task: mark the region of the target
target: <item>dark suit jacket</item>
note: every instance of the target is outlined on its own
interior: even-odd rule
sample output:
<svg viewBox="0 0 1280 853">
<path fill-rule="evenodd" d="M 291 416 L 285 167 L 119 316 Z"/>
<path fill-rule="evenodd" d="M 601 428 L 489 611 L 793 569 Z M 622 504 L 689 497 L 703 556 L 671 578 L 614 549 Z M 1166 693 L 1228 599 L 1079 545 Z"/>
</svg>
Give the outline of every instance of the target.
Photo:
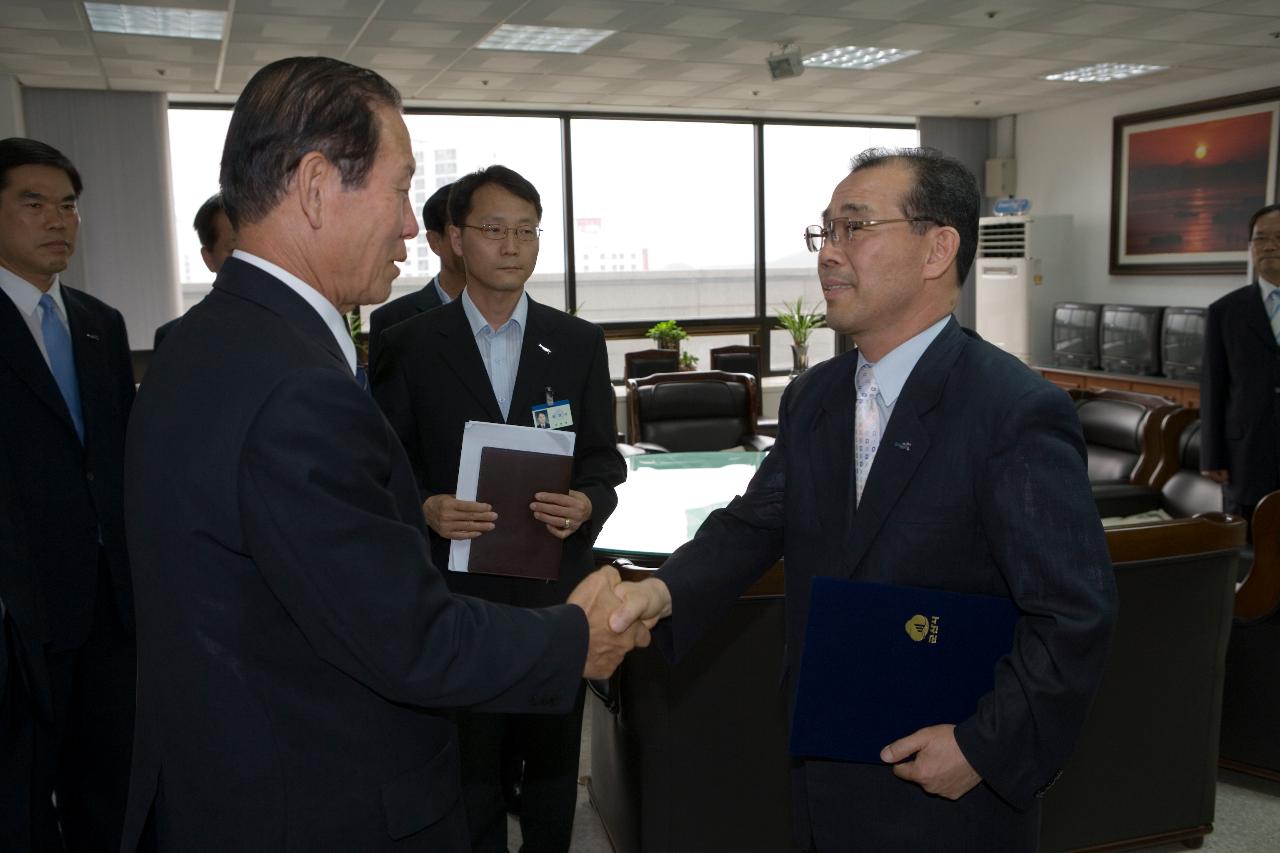
<svg viewBox="0 0 1280 853">
<path fill-rule="evenodd" d="M 1069 754 L 1099 680 L 1115 611 L 1115 579 L 1087 479 L 1084 442 L 1069 396 L 951 320 L 922 356 L 902 390 L 878 450 L 860 505 L 855 508 L 853 449 L 856 351 L 836 357 L 805 372 L 783 394 L 779 438 L 744 494 L 709 518 L 692 541 L 674 554 L 659 573 L 673 595 L 673 617 L 655 633 L 658 642 L 674 655 L 684 654 L 708 622 L 781 556 L 786 558 L 787 681 L 798 672 L 812 577 L 823 575 L 1010 597 L 1022 612 L 1012 653 L 997 665 L 994 689 L 967 720 L 955 720 L 958 745 L 985 782 L 955 802 L 927 795 L 917 785 L 896 779 L 888 766 L 808 761 L 799 764 L 794 777 L 796 841 L 807 846 L 812 825 L 837 810 L 858 827 L 833 850 L 1032 850 L 1039 829 L 1037 794 L 1050 784 Z"/>
<path fill-rule="evenodd" d="M 43 651 L 45 643 L 60 649 L 76 648 L 87 639 L 92 624 L 99 569 L 99 536 L 106 555 L 120 620 L 129 633 L 133 632 L 132 595 L 122 507 L 125 428 L 134 397 L 131 357 L 124 322 L 119 312 L 99 300 L 62 283 L 61 288 L 70 330 L 85 427 L 85 443 L 81 444 L 60 391 L 29 330 L 10 298 L 0 295 L 0 454 L 5 455 L 2 510 L 10 518 L 0 529 L 5 541 L 0 549 L 0 592 L 14 624 L 27 678 L 31 678 L 40 709 L 47 716 L 53 709 Z"/>
<path fill-rule="evenodd" d="M 165 338 L 178 326 L 181 321 L 182 317 L 180 316 L 165 323 L 156 328 L 153 341 L 153 351 L 158 350 Z"/>
<path fill-rule="evenodd" d="M 580 687 L 588 627 L 580 609 L 567 605 L 534 613 L 451 595 L 430 560 L 416 485 L 399 441 L 368 394 L 358 387 L 331 332 L 312 308 L 283 283 L 240 259 L 227 259 L 210 295 L 186 314 L 180 330 L 155 357 L 140 392 L 128 434 L 126 504 L 138 607 L 138 715 L 125 844 L 135 842 L 154 800 L 160 849 L 190 851 L 466 851 L 469 847 L 459 791 L 458 751 L 453 723 L 441 709 L 470 706 L 500 711 L 566 712 Z"/>
<path fill-rule="evenodd" d="M 1207 470 L 1228 468 L 1231 480 L 1224 490 L 1225 501 L 1251 508 L 1266 494 L 1280 488 L 1280 353 L 1257 284 L 1250 284 L 1221 297 L 1209 306 L 1203 354 L 1201 386 L 1201 467 Z"/>
<path fill-rule="evenodd" d="M 373 311 L 370 316 L 370 326 L 368 347 L 370 371 L 371 375 L 382 346 L 382 337 L 387 329 L 398 323 L 441 306 L 442 303 L 436 289 L 437 275 L 422 289 L 386 303 Z"/>
<path fill-rule="evenodd" d="M 445 572 L 452 590 L 530 607 L 563 601 L 578 581 L 593 569 L 592 546 L 599 530 L 616 507 L 615 487 L 626 479 L 626 467 L 616 448 L 614 401 L 603 334 L 598 326 L 530 300 L 523 345 L 507 423 L 532 427 L 531 406 L 545 402 L 546 388 L 551 387 L 557 400 L 569 400 L 576 434 L 572 488 L 585 494 L 593 505 L 593 518 L 565 540 L 559 581 L 553 582 Z M 468 419 L 500 423 L 504 420 L 460 300 L 396 325 L 386 333 L 383 353 L 373 376 L 374 394 L 407 449 L 423 499 L 435 494 L 455 493 L 464 424 Z M 438 566 L 447 566 L 449 541 L 431 532 L 432 555 Z"/>
</svg>

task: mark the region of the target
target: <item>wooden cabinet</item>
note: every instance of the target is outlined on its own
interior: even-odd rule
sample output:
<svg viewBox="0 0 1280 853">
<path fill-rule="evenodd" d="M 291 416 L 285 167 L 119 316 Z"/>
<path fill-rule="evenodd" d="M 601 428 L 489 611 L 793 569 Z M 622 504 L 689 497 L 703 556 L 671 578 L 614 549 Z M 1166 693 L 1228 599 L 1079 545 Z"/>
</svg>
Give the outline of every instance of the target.
<svg viewBox="0 0 1280 853">
<path fill-rule="evenodd" d="M 1047 380 L 1065 390 L 1076 389 L 1107 389 L 1127 391 L 1161 396 L 1187 408 L 1200 408 L 1200 391 L 1198 382 L 1151 376 L 1142 376 L 1052 367 L 1035 367 Z"/>
</svg>

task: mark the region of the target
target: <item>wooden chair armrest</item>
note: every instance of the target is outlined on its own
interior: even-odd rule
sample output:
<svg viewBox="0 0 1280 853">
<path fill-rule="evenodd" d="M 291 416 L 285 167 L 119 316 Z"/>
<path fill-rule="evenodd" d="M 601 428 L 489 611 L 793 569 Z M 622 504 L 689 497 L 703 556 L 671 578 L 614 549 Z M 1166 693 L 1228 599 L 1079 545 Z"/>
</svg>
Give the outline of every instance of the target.
<svg viewBox="0 0 1280 853">
<path fill-rule="evenodd" d="M 1248 575 L 1236 593 L 1234 615 L 1238 620 L 1255 621 L 1267 618 L 1280 606 L 1280 490 L 1264 496 L 1255 509 L 1252 524 L 1254 551 L 1254 561 Z"/>
</svg>

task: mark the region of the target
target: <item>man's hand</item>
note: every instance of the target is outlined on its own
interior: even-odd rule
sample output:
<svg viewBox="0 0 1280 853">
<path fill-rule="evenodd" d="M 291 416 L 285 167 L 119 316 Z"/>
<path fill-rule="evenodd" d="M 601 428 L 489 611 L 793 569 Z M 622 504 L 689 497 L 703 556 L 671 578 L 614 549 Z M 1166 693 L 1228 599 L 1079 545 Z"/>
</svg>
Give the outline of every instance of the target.
<svg viewBox="0 0 1280 853">
<path fill-rule="evenodd" d="M 430 497 L 423 504 L 423 515 L 430 528 L 442 537 L 453 540 L 475 539 L 483 533 L 494 530 L 497 514 L 493 512 L 490 504 L 456 499 L 453 495 L 439 494 Z"/>
<path fill-rule="evenodd" d="M 539 492 L 535 494 L 535 501 L 530 506 L 536 519 L 544 523 L 551 534 L 563 540 L 572 534 L 592 516 L 592 504 L 585 494 L 571 489 L 567 494 L 547 492 Z"/>
<path fill-rule="evenodd" d="M 613 613 L 609 620 L 610 628 L 619 634 L 638 622 L 651 629 L 657 621 L 670 615 L 672 611 L 672 606 L 670 593 L 664 582 L 655 578 L 648 578 L 640 582 L 620 582 L 614 588 L 614 593 L 622 602 L 622 606 Z"/>
<path fill-rule="evenodd" d="M 919 784 L 926 792 L 953 800 L 959 799 L 981 781 L 981 777 L 967 761 L 960 749 L 954 735 L 954 725 L 946 724 L 923 728 L 886 746 L 880 756 L 883 762 L 894 764 L 893 771 L 899 778 Z M 914 755 L 914 760 L 906 760 Z"/>
<path fill-rule="evenodd" d="M 1229 469 L 1211 469 L 1209 470 L 1200 470 L 1202 475 L 1220 484 L 1225 485 L 1229 484 Z"/>
<path fill-rule="evenodd" d="M 650 638 L 648 629 L 643 623 L 635 625 L 623 632 L 614 632 L 609 625 L 610 616 L 622 605 L 612 591 L 621 581 L 616 569 L 607 566 L 586 577 L 570 594 L 568 603 L 581 607 L 586 614 L 589 625 L 589 644 L 583 677 L 591 679 L 604 679 L 611 675 L 627 652 L 636 647 L 649 646 Z"/>
</svg>

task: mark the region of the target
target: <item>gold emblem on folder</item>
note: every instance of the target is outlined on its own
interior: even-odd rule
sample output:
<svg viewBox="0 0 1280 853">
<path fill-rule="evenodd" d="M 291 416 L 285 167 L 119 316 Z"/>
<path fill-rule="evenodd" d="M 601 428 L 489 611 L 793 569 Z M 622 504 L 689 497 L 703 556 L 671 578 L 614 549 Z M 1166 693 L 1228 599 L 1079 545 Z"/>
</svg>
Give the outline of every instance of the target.
<svg viewBox="0 0 1280 853">
<path fill-rule="evenodd" d="M 929 621 L 925 616 L 917 614 L 909 619 L 906 623 L 905 628 L 907 634 L 913 641 L 918 642 L 924 640 L 928 633 L 929 625 Z"/>
</svg>

